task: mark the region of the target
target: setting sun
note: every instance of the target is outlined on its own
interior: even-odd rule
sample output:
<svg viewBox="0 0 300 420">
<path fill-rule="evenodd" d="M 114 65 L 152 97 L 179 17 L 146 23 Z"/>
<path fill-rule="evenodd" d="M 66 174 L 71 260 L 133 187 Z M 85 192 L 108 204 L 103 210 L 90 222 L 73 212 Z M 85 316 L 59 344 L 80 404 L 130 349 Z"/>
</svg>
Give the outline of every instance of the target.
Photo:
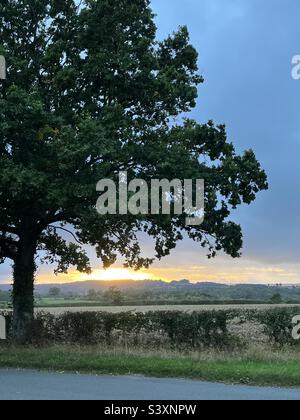
<svg viewBox="0 0 300 420">
<path fill-rule="evenodd" d="M 101 280 L 105 281 L 118 280 L 141 280 L 152 279 L 152 275 L 150 273 L 142 272 L 137 272 L 129 269 L 121 268 L 113 268 L 105 270 L 94 270 L 91 275 L 85 276 L 80 275 L 82 281 L 89 280 Z"/>
<path fill-rule="evenodd" d="M 106 270 L 102 269 L 97 269 L 92 272 L 92 274 L 88 275 L 78 273 L 74 273 L 73 281 L 99 281 L 99 280 L 103 281 L 124 280 L 134 280 L 138 281 L 145 280 L 153 280 L 156 278 L 150 273 L 145 271 L 141 271 L 137 272 L 133 270 L 124 268 L 111 268 Z"/>
</svg>

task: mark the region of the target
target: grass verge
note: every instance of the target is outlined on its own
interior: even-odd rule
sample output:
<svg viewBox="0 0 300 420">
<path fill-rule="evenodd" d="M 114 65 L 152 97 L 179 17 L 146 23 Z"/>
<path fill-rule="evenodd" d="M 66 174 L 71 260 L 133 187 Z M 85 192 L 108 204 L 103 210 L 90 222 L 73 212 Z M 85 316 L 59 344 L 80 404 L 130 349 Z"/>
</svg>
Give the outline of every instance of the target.
<svg viewBox="0 0 300 420">
<path fill-rule="evenodd" d="M 285 351 L 280 352 L 252 351 L 241 354 L 213 353 L 206 353 L 186 355 L 161 353 L 157 355 L 121 351 L 112 349 L 61 347 L 41 348 L 20 348 L 5 346 L 0 346 L 0 368 L 10 368 L 33 369 L 62 372 L 73 372 L 116 375 L 128 375 L 137 374 L 156 377 L 188 378 L 216 382 L 269 386 L 300 387 L 300 353 Z"/>
</svg>

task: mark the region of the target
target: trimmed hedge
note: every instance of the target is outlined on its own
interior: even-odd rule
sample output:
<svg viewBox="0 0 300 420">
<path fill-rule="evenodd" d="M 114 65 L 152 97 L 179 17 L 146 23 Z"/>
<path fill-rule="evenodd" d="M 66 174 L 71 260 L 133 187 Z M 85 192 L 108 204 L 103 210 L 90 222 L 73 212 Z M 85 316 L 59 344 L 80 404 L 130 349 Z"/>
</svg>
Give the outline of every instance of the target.
<svg viewBox="0 0 300 420">
<path fill-rule="evenodd" d="M 228 331 L 228 323 L 231 317 L 231 311 L 211 311 L 187 313 L 180 311 L 155 311 L 144 313 L 125 312 L 121 313 L 95 312 L 83 312 L 73 313 L 69 312 L 59 315 L 53 315 L 41 312 L 37 314 L 31 328 L 31 333 L 28 340 L 30 344 L 51 343 L 94 344 L 117 345 L 132 345 L 156 348 L 158 346 L 175 349 L 227 348 L 236 345 L 237 341 Z M 10 337 L 11 314 L 6 313 L 8 333 Z"/>
<path fill-rule="evenodd" d="M 287 309 L 284 308 L 280 309 L 272 309 L 256 313 L 254 319 L 264 327 L 264 332 L 267 336 L 270 343 L 281 347 L 287 345 L 299 345 L 299 341 L 295 340 L 292 333 L 294 326 L 292 322 L 294 317 L 300 314 L 300 309 L 296 308 L 291 308 Z"/>
<path fill-rule="evenodd" d="M 242 325 L 247 322 L 262 326 L 263 331 L 269 343 L 280 346 L 300 344 L 291 337 L 293 328 L 292 321 L 293 317 L 299 314 L 300 310 L 296 308 L 277 309 L 262 310 L 229 310 L 188 312 L 178 311 L 156 311 L 143 313 L 135 312 L 112 313 L 106 312 L 67 312 L 58 316 L 42 312 L 37 314 L 30 330 L 29 344 L 61 343 L 68 344 L 103 344 L 107 346 L 115 345 L 154 348 L 158 347 L 183 350 L 199 350 L 208 348 L 221 349 L 233 348 L 243 344 L 240 338 L 230 333 L 229 329 L 230 321 L 237 320 Z M 7 333 L 10 338 L 11 324 L 11 313 L 1 313 L 7 318 Z"/>
</svg>

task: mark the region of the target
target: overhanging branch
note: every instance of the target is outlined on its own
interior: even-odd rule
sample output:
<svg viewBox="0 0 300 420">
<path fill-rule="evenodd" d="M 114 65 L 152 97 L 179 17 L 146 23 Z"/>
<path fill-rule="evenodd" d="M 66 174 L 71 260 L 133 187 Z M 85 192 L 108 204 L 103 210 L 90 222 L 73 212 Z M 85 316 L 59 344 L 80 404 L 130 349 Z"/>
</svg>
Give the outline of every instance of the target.
<svg viewBox="0 0 300 420">
<path fill-rule="evenodd" d="M 78 244 L 83 245 L 79 240 L 74 233 L 65 228 L 55 226 L 51 225 L 49 225 L 49 229 L 50 228 L 54 230 L 57 230 L 58 229 L 63 231 L 71 235 Z"/>
</svg>

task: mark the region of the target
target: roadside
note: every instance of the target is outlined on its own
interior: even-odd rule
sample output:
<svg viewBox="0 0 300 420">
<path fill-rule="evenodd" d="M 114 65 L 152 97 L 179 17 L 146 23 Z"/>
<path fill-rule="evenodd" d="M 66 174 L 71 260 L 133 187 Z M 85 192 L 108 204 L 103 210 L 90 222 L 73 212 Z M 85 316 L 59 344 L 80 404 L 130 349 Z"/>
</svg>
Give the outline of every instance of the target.
<svg viewBox="0 0 300 420">
<path fill-rule="evenodd" d="M 182 412 L 190 413 L 196 410 L 201 411 L 200 405 L 188 404 L 182 405 L 184 401 L 225 400 L 300 400 L 300 392 L 295 389 L 265 388 L 244 386 L 235 386 L 187 380 L 147 378 L 140 376 L 98 376 L 92 375 L 47 373 L 24 370 L 0 370 L 0 400 L 91 400 L 118 401 L 117 403 L 106 403 L 98 409 L 100 416 L 104 410 L 110 414 L 123 414 L 132 418 L 145 411 L 151 415 L 160 413 L 162 407 L 158 401 L 180 401 Z M 167 411 L 171 413 L 171 408 L 176 411 L 180 406 L 172 402 L 172 406 L 168 405 Z M 148 405 L 145 400 L 156 401 L 156 405 Z M 126 405 L 120 401 L 132 401 Z M 142 408 L 138 401 L 145 402 Z"/>
<path fill-rule="evenodd" d="M 159 352 L 155 355 L 144 351 L 127 351 L 115 348 L 102 349 L 98 347 L 57 346 L 37 348 L 32 347 L 18 348 L 5 345 L 0 345 L 0 368 L 34 369 L 57 372 L 89 373 L 103 375 L 141 375 L 160 378 L 182 378 L 213 382 L 221 382 L 231 384 L 241 384 L 265 386 L 300 387 L 300 352 L 296 350 L 288 350 L 272 351 L 262 347 L 237 353 L 218 353 L 214 352 L 194 353 L 187 355 L 176 353 Z"/>
</svg>

